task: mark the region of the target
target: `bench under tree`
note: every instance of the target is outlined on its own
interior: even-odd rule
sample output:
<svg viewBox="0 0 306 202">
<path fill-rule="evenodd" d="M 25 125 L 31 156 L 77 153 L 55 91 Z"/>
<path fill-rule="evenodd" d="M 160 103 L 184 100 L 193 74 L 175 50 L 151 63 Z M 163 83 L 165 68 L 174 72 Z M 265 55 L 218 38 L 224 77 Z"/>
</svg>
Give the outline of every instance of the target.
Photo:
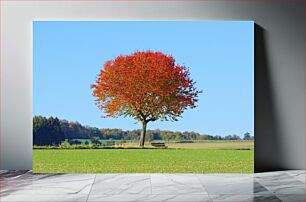
<svg viewBox="0 0 306 202">
<path fill-rule="evenodd" d="M 166 148 L 167 148 L 167 147 L 164 142 L 152 142 L 151 145 L 155 147 Z"/>
</svg>

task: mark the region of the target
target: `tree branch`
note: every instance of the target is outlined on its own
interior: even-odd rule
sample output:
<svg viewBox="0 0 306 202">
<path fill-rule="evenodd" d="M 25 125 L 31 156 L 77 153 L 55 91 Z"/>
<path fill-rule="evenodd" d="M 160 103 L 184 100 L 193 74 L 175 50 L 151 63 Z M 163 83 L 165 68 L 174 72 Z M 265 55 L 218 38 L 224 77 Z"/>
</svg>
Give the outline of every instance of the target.
<svg viewBox="0 0 306 202">
<path fill-rule="evenodd" d="M 157 119 L 153 118 L 151 118 L 147 120 L 144 121 L 147 123 L 151 121 L 155 121 Z"/>
<path fill-rule="evenodd" d="M 145 122 L 146 118 L 146 117 L 141 110 L 138 110 L 139 113 Z"/>
</svg>

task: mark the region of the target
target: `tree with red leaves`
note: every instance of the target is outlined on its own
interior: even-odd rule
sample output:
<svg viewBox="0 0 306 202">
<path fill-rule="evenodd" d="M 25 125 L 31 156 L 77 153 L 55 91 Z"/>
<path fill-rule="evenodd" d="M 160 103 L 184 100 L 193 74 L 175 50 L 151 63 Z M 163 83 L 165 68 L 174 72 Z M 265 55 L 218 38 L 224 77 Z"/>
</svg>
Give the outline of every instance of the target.
<svg viewBox="0 0 306 202">
<path fill-rule="evenodd" d="M 91 85 L 93 91 L 93 95 L 96 99 L 96 103 L 99 109 L 103 110 L 107 117 L 119 117 L 117 116 L 131 117 L 142 123 L 142 129 L 139 146 L 144 146 L 147 125 L 150 121 L 165 120 L 177 121 L 177 117 L 181 117 L 182 113 L 189 107 L 192 108 L 196 107 L 198 94 L 202 92 L 197 90 L 194 85 L 195 83 L 190 77 L 189 69 L 184 66 L 175 63 L 175 59 L 171 56 L 161 52 L 145 51 L 146 52 L 137 51 L 130 55 L 121 55 L 114 59 L 106 62 L 97 77 L 96 83 Z"/>
</svg>

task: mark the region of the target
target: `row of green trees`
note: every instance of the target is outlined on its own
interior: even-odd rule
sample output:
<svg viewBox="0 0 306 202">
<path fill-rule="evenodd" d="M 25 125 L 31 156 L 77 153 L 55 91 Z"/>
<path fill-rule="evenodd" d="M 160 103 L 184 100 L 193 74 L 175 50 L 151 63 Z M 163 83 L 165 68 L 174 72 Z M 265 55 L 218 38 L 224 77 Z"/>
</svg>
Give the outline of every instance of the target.
<svg viewBox="0 0 306 202">
<path fill-rule="evenodd" d="M 33 144 L 36 145 L 57 145 L 61 144 L 62 141 L 65 140 L 65 135 L 62 129 L 61 123 L 59 119 L 57 118 L 50 117 L 48 118 L 40 116 L 35 116 L 33 119 Z"/>
<path fill-rule="evenodd" d="M 41 116 L 35 116 L 33 119 L 33 145 L 58 145 L 66 139 L 72 144 L 78 144 L 77 139 L 90 139 L 93 141 L 96 137 L 96 139 L 107 140 L 139 140 L 141 134 L 141 130 L 135 130 L 125 131 L 121 129 L 100 129 L 95 127 L 85 126 L 77 122 L 70 122 L 66 120 L 60 120 L 57 118 L 50 117 L 48 118 Z M 201 134 L 194 132 L 177 132 L 155 129 L 157 130 L 148 130 L 146 136 L 147 141 L 157 140 L 172 141 L 179 141 L 202 140 L 240 140 L 241 138 L 237 135 L 229 135 L 224 137 L 218 136 L 214 136 L 205 134 Z M 254 138 L 249 133 L 245 133 L 243 140 L 250 140 Z"/>
</svg>

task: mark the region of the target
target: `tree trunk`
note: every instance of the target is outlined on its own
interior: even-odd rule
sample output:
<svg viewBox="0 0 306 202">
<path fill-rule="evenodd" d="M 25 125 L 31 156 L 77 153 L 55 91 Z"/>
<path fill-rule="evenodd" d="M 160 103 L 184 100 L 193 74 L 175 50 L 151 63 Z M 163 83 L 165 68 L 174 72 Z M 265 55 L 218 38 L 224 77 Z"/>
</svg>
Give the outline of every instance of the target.
<svg viewBox="0 0 306 202">
<path fill-rule="evenodd" d="M 139 146 L 144 147 L 145 140 L 146 130 L 147 123 L 145 121 L 143 122 L 142 123 L 142 129 L 140 139 Z"/>
</svg>

